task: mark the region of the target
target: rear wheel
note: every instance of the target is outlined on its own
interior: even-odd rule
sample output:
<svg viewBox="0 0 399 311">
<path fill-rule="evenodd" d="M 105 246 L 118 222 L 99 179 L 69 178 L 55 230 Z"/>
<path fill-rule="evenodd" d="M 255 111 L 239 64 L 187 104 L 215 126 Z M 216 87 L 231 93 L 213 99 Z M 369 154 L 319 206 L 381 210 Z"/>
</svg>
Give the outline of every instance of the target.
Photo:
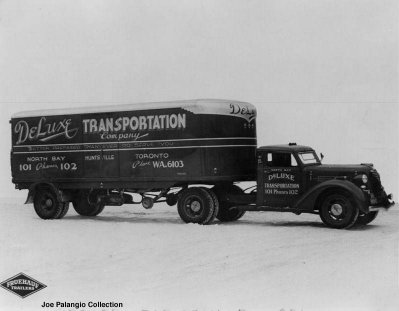
<svg viewBox="0 0 399 311">
<path fill-rule="evenodd" d="M 212 215 L 210 220 L 207 222 L 209 223 L 213 221 L 217 216 L 219 212 L 219 201 L 216 195 L 212 189 L 204 188 L 202 188 L 206 191 L 211 195 L 214 205 L 214 211 Z"/>
<path fill-rule="evenodd" d="M 241 218 L 245 213 L 245 211 L 242 211 L 233 207 L 234 205 L 231 203 L 225 201 L 221 201 L 220 203 L 219 201 L 219 210 L 217 215 L 216 216 L 217 219 L 222 222 L 228 222 L 235 221 Z M 244 192 L 241 188 L 235 185 L 231 185 L 231 186 L 224 188 L 215 187 L 213 188 L 216 194 L 223 193 L 239 194 L 243 194 Z"/>
<path fill-rule="evenodd" d="M 326 197 L 323 201 L 319 212 L 321 220 L 328 226 L 333 228 L 340 229 L 349 228 L 354 225 L 357 219 L 360 211 L 356 208 L 348 197 L 342 194 L 331 194 Z"/>
<path fill-rule="evenodd" d="M 356 223 L 357 224 L 362 225 L 366 225 L 372 222 L 377 217 L 378 213 L 378 211 L 374 211 L 366 214 L 359 215 L 357 220 Z"/>
<path fill-rule="evenodd" d="M 53 219 L 60 218 L 60 216 L 64 210 L 64 203 L 59 201 L 54 191 L 48 188 L 41 188 L 36 191 L 34 198 L 34 207 L 35 211 L 40 218 L 45 219 Z"/>
<path fill-rule="evenodd" d="M 245 211 L 242 211 L 235 208 L 230 207 L 229 209 L 227 208 L 221 209 L 217 217 L 221 222 L 227 222 L 236 221 L 242 217 L 245 213 Z"/>
<path fill-rule="evenodd" d="M 81 216 L 94 217 L 100 214 L 103 210 L 105 206 L 105 205 L 101 200 L 97 192 L 93 191 L 92 192 L 86 191 L 80 191 L 77 196 L 73 202 L 73 206 L 76 212 Z"/>
<path fill-rule="evenodd" d="M 181 218 L 184 222 L 189 223 L 208 224 L 212 219 L 214 215 L 215 208 L 215 204 L 213 199 L 210 193 L 206 189 L 195 187 L 197 188 L 188 188 L 183 191 L 179 197 L 177 206 L 178 212 Z"/>
</svg>

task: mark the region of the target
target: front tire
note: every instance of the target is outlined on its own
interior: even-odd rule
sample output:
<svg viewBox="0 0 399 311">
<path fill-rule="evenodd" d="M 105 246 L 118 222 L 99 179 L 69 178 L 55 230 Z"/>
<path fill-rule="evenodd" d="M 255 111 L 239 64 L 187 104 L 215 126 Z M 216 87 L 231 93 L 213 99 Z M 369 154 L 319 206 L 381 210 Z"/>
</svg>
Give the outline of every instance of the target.
<svg viewBox="0 0 399 311">
<path fill-rule="evenodd" d="M 207 224 L 211 221 L 215 211 L 215 204 L 213 199 L 210 193 L 206 189 L 195 187 L 197 188 L 188 188 L 184 190 L 181 194 L 179 198 L 177 207 L 180 218 L 186 223 L 190 223 Z"/>
<path fill-rule="evenodd" d="M 366 225 L 374 221 L 378 214 L 378 211 L 374 211 L 366 214 L 359 215 L 357 220 L 356 223 L 356 224 L 361 225 Z"/>
<path fill-rule="evenodd" d="M 56 194 L 51 189 L 47 188 L 41 188 L 36 191 L 34 198 L 34 208 L 36 213 L 40 218 L 45 219 L 55 219 L 60 218 L 64 210 L 65 203 L 59 201 Z"/>
<path fill-rule="evenodd" d="M 349 228 L 354 225 L 358 218 L 359 212 L 358 208 L 356 208 L 348 197 L 342 194 L 331 194 L 326 197 L 323 201 L 319 212 L 321 220 L 328 226 L 332 228 L 340 229 Z"/>
</svg>

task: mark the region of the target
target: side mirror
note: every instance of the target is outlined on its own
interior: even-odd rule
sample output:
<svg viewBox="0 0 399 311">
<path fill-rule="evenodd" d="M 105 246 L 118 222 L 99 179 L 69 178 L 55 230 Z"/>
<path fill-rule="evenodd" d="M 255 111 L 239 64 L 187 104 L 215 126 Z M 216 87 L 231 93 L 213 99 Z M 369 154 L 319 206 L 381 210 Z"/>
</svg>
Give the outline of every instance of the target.
<svg viewBox="0 0 399 311">
<path fill-rule="evenodd" d="M 324 157 L 323 153 L 320 153 L 320 157 L 321 161 L 322 161 Z"/>
</svg>

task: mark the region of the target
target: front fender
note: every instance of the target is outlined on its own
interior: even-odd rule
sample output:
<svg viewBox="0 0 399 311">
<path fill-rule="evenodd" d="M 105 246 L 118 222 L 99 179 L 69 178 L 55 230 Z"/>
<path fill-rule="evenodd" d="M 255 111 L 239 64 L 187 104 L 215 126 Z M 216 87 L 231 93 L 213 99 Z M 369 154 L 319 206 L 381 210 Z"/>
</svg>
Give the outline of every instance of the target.
<svg viewBox="0 0 399 311">
<path fill-rule="evenodd" d="M 344 191 L 350 193 L 356 206 L 361 212 L 365 213 L 369 213 L 369 205 L 365 196 L 361 189 L 349 181 L 333 179 L 334 180 L 329 180 L 316 185 L 303 194 L 299 199 L 294 205 L 293 207 L 302 210 L 313 210 L 317 201 L 319 197 L 323 192 L 328 190 L 337 191 Z"/>
</svg>

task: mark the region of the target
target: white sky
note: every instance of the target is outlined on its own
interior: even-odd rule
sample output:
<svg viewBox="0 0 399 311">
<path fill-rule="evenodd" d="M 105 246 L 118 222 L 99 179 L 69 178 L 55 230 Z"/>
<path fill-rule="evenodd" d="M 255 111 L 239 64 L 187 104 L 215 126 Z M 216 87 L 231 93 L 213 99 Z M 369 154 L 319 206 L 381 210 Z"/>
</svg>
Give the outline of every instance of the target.
<svg viewBox="0 0 399 311">
<path fill-rule="evenodd" d="M 398 41 L 399 2 L 378 0 L 324 0 L 284 1 L 280 0 L 156 1 L 33 1 L 2 0 L 0 4 L 0 102 L 2 106 L 0 129 L 5 146 L 0 154 L 0 195 L 11 195 L 15 193 L 10 182 L 9 154 L 10 146 L 10 131 L 8 120 L 13 112 L 29 109 L 59 108 L 86 105 L 199 98 L 219 98 L 243 100 L 254 103 L 259 109 L 258 134 L 260 144 L 281 143 L 296 140 L 300 143 L 312 145 L 326 154 L 327 162 L 374 162 L 382 173 L 384 183 L 389 190 L 398 193 Z"/>
</svg>

